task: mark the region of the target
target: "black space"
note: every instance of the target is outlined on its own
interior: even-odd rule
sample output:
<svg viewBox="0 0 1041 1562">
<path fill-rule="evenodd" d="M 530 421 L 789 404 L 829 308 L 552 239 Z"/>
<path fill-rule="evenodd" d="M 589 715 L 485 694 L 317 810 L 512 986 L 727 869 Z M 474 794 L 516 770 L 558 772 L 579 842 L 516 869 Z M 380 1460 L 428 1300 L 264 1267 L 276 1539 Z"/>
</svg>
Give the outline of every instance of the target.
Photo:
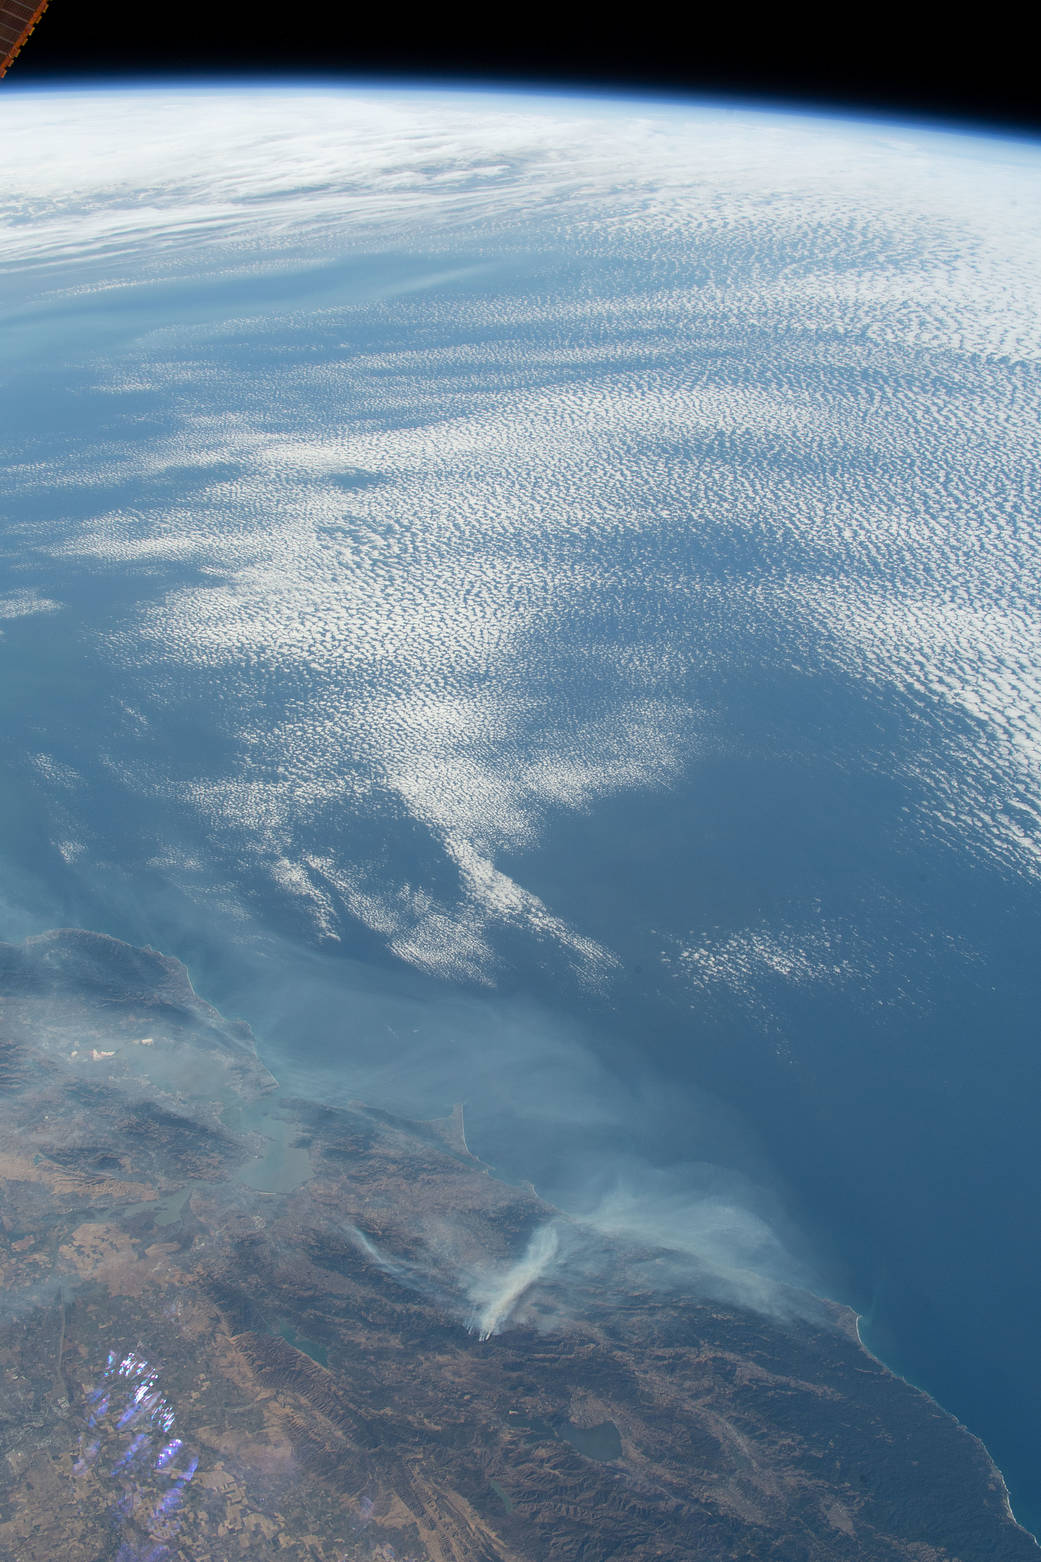
<svg viewBox="0 0 1041 1562">
<path fill-rule="evenodd" d="M 835 9 L 827 21 L 786 10 L 771 21 L 747 10 L 708 24 L 693 10 L 572 12 L 488 11 L 479 16 L 433 8 L 417 14 L 387 7 L 276 8 L 236 0 L 199 11 L 125 0 L 93 5 L 84 0 L 54 0 L 6 80 L 26 85 L 76 77 L 237 76 L 412 77 L 632 91 L 753 98 L 1041 132 L 1041 94 L 1032 51 L 1000 20 L 959 34 L 946 17 L 929 38 L 907 34 L 906 19 Z"/>
</svg>

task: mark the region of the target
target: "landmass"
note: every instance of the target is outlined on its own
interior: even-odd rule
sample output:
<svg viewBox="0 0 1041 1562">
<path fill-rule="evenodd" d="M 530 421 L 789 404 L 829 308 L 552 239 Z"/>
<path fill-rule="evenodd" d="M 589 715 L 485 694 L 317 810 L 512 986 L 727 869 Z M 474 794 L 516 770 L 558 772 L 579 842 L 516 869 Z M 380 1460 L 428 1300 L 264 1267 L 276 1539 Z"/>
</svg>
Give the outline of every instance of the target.
<svg viewBox="0 0 1041 1562">
<path fill-rule="evenodd" d="M 862 1350 L 850 1311 L 823 1301 L 807 1314 L 768 1317 L 652 1283 L 654 1254 L 584 1235 L 530 1190 L 505 1184 L 469 1154 L 459 1114 L 426 1124 L 360 1106 L 340 1109 L 285 1097 L 259 1059 L 250 1032 L 201 1001 L 176 960 L 83 931 L 59 931 L 0 949 L 0 1373 L 0 1556 L 18 1562 L 233 1562 L 601 1562 L 860 1559 L 917 1562 L 1037 1562 L 1037 1543 L 1012 1520 L 1003 1483 L 982 1445 L 937 1406 Z"/>
</svg>

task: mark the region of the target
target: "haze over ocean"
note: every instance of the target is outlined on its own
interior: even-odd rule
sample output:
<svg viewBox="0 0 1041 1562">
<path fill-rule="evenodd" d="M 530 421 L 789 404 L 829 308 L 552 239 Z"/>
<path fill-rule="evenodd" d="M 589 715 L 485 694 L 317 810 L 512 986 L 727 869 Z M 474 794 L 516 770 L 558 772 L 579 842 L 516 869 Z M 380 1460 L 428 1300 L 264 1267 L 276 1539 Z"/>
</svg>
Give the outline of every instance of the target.
<svg viewBox="0 0 1041 1562">
<path fill-rule="evenodd" d="M 79 924 L 179 955 L 203 996 L 254 1025 L 265 1060 L 292 1089 L 434 1115 L 464 1100 L 472 1150 L 604 1230 L 642 1231 L 669 1245 L 687 1282 L 776 1311 L 804 1284 L 857 1305 L 868 1344 L 983 1437 L 1006 1477 L 1020 1521 L 1041 1527 L 1038 1199 L 1039 672 L 1037 495 L 1041 152 L 1011 139 L 742 110 L 496 94 L 226 87 L 4 92 L 0 308 L 3 327 L 3 714 L 2 937 Z M 492 1320 L 500 1293 L 488 1283 L 474 1307 Z M 554 1261 L 556 1235 L 527 1260 Z"/>
</svg>

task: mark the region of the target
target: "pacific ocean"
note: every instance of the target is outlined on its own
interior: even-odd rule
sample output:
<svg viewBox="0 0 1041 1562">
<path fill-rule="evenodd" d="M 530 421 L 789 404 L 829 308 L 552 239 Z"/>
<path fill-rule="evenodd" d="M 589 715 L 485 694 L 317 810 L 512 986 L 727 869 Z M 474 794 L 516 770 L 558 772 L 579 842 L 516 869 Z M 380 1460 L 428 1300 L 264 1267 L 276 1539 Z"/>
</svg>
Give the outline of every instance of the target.
<svg viewBox="0 0 1041 1562">
<path fill-rule="evenodd" d="M 3 297 L 14 345 L 4 384 L 3 808 L 4 938 L 65 924 L 96 929 L 182 957 L 200 994 L 254 1026 L 264 1058 L 292 1090 L 434 1116 L 462 1100 L 473 1151 L 576 1214 L 668 1243 L 699 1285 L 771 1309 L 802 1284 L 855 1305 L 869 1346 L 986 1440 L 1024 1525 L 1041 1528 L 1034 1302 L 1039 1286 L 1037 809 L 1034 692 L 1039 572 L 1027 474 L 1036 455 L 1037 319 L 1008 301 L 1029 270 L 1018 201 L 1036 172 L 1036 148 L 790 118 L 524 100 L 327 95 L 299 133 L 300 99 L 220 88 L 195 101 L 238 152 L 182 180 L 165 153 L 169 102 L 137 99 L 156 163 L 98 181 L 75 228 L 82 167 L 72 156 L 35 242 L 15 192 Z M 128 98 L 36 94 L 30 112 L 103 144 Z M 264 161 L 272 113 L 292 177 Z"/>
</svg>

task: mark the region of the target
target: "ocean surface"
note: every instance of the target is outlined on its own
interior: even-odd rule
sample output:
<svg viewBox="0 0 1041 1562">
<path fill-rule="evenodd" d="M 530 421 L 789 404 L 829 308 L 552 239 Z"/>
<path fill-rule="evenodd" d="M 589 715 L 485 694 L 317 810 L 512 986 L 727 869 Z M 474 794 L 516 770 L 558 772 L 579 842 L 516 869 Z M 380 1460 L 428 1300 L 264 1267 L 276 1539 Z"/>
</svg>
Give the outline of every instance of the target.
<svg viewBox="0 0 1041 1562">
<path fill-rule="evenodd" d="M 254 1026 L 263 1058 L 292 1090 L 434 1116 L 462 1100 L 473 1152 L 601 1229 L 643 1233 L 674 1255 L 673 1279 L 759 1308 L 796 1311 L 799 1286 L 851 1302 L 869 1347 L 981 1435 L 1007 1479 L 1019 1521 L 1041 1529 L 1041 1362 L 1034 1337 L 1041 1284 L 1039 762 L 1039 148 L 995 138 L 743 110 L 473 94 L 228 87 L 4 93 L 0 139 L 18 151 L 0 177 L 2 538 L 0 937 L 74 924 L 181 957 L 201 995 Z"/>
</svg>

